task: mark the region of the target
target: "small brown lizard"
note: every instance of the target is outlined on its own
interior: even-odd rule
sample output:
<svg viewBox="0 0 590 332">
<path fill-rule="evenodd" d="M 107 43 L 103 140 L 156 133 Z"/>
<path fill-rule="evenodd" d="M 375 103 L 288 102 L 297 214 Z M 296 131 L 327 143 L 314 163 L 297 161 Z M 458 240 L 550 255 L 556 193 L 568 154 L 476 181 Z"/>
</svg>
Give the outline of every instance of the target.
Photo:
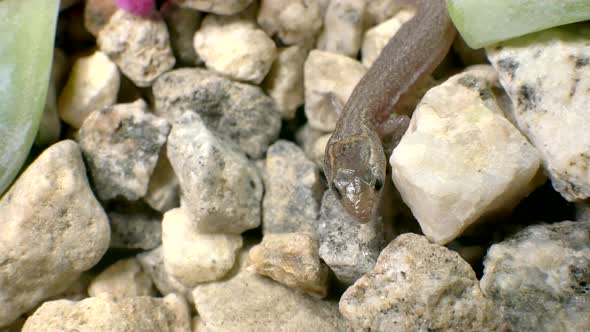
<svg viewBox="0 0 590 332">
<path fill-rule="evenodd" d="M 382 139 L 390 135 L 405 131 L 409 123 L 409 116 L 392 113 L 396 105 L 408 95 L 420 80 L 430 75 L 447 53 L 456 33 L 454 26 L 448 14 L 445 0 L 417 0 L 409 2 L 417 6 L 417 14 L 402 27 L 388 43 L 368 71 L 356 86 L 342 111 L 325 151 L 324 168 L 329 187 L 345 208 L 361 223 L 366 223 L 376 216 L 383 186 L 385 182 L 387 160 L 383 147 Z"/>
</svg>

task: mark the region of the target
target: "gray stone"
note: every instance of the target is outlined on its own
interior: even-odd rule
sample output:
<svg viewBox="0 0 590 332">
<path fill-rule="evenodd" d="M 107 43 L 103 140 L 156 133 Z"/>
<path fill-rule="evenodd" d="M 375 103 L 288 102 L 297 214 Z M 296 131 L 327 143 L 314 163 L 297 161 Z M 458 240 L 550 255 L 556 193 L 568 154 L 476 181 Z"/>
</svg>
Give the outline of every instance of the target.
<svg viewBox="0 0 590 332">
<path fill-rule="evenodd" d="M 247 8 L 251 4 L 253 0 L 174 0 L 174 2 L 183 7 L 189 8 L 200 11 L 209 12 L 220 15 L 231 15 L 236 14 Z"/>
<path fill-rule="evenodd" d="M 153 250 L 144 252 L 136 256 L 137 259 L 142 268 L 150 277 L 154 285 L 162 295 L 177 294 L 183 296 L 188 302 L 193 303 L 192 294 L 191 295 L 192 288 L 187 287 L 168 273 L 164 266 L 162 251 L 161 246 Z"/>
<path fill-rule="evenodd" d="M 88 288 L 88 294 L 92 297 L 106 297 L 115 301 L 119 301 L 129 297 L 144 296 L 151 296 L 155 295 L 152 281 L 149 276 L 143 271 L 136 258 L 132 258 L 119 260 L 105 269 L 93 279 Z"/>
<path fill-rule="evenodd" d="M 148 112 L 146 103 L 140 100 L 133 103 L 117 105 L 93 112 L 84 122 L 79 132 L 78 139 L 92 178 L 97 194 L 101 200 L 109 200 L 121 195 L 129 200 L 137 200 L 146 194 L 150 178 L 157 162 L 160 148 L 165 143 L 170 127 L 166 121 Z"/>
<path fill-rule="evenodd" d="M 319 244 L 317 239 L 307 233 L 286 233 L 282 234 L 268 234 L 264 235 L 262 242 L 251 249 L 249 253 L 250 261 L 258 274 L 267 276 L 289 287 L 299 289 L 313 296 L 321 298 L 326 297 L 328 289 L 328 279 L 329 269 L 321 260 L 319 256 Z"/>
<path fill-rule="evenodd" d="M 168 148 L 168 156 L 173 168 L 179 179 L 184 201 L 187 209 L 192 216 L 192 221 L 200 232 L 240 234 L 245 231 L 259 226 L 261 219 L 261 204 L 263 188 L 261 179 L 256 167 L 236 145 L 231 142 L 217 136 L 206 127 L 202 119 L 196 113 L 187 113 L 175 123 L 169 137 Z"/>
<path fill-rule="evenodd" d="M 174 66 L 175 61 L 170 44 L 168 32 L 163 18 L 159 17 L 146 18 L 130 14 L 120 8 L 112 16 L 106 25 L 100 31 L 97 38 L 97 43 L 101 51 L 114 61 L 121 71 L 139 87 L 149 87 L 156 78 Z"/>
<path fill-rule="evenodd" d="M 276 109 L 272 100 L 258 87 L 247 84 L 234 82 L 206 70 L 193 68 L 186 68 L 172 71 L 159 78 L 152 87 L 155 98 L 155 112 L 173 123 L 185 112 L 191 112 L 198 113 L 206 124 L 219 135 L 230 139 L 237 143 L 250 157 L 261 158 L 268 147 L 278 136 L 281 124 L 280 115 Z"/>
<path fill-rule="evenodd" d="M 344 284 L 350 285 L 373 268 L 381 250 L 386 244 L 384 237 L 384 227 L 381 218 L 362 225 L 349 214 L 336 198 L 332 192 L 329 190 L 324 193 L 321 208 L 319 224 L 320 256 L 332 270 L 338 280 Z"/>
<path fill-rule="evenodd" d="M 195 306 L 199 314 L 199 331 L 330 331 L 346 331 L 348 325 L 338 312 L 336 303 L 332 302 L 319 300 L 280 284 L 268 278 L 257 275 L 247 263 L 246 250 L 241 255 L 238 271 L 233 276 L 221 281 L 198 285 L 193 291 Z"/>
<path fill-rule="evenodd" d="M 202 14 L 198 11 L 188 8 L 184 8 L 171 1 L 165 2 L 160 11 L 167 25 L 170 38 L 170 43 L 177 63 L 188 66 L 202 65 L 202 61 L 197 54 L 193 46 L 193 39 L 194 35 L 201 23 Z"/>
<path fill-rule="evenodd" d="M 265 194 L 263 200 L 263 230 L 265 234 L 274 233 L 307 232 L 315 236 L 317 232 L 317 223 L 320 206 L 320 201 L 323 191 L 320 178 L 319 168 L 305 156 L 304 152 L 296 144 L 283 140 L 279 140 L 270 147 L 267 153 L 265 168 Z"/>
<path fill-rule="evenodd" d="M 137 249 L 148 250 L 153 249 L 159 246 L 161 242 L 161 224 L 162 216 L 143 204 L 134 203 L 130 204 L 120 203 L 110 207 L 107 212 L 110 220 L 111 230 L 111 235 L 110 248 L 123 249 Z"/>
<path fill-rule="evenodd" d="M 89 269 L 97 263 L 108 248 L 110 234 L 107 216 L 90 189 L 80 151 L 75 142 L 67 140 L 56 143 L 45 150 L 20 176 L 0 202 L 0 285 L 0 326 L 8 325 L 21 314 L 35 307 L 40 301 L 62 292 L 79 277 L 81 272 Z"/>
<path fill-rule="evenodd" d="M 365 13 L 367 2 L 355 0 L 331 0 L 327 9 L 324 19 L 323 29 L 318 38 L 317 45 L 318 49 L 351 57 L 356 58 L 359 52 L 363 35 Z"/>
<path fill-rule="evenodd" d="M 319 6 L 317 0 L 261 0 L 258 13 L 257 22 L 266 33 L 270 36 L 276 35 L 284 44 L 289 45 L 307 43 L 314 40 L 322 26 L 322 19 Z"/>
<path fill-rule="evenodd" d="M 530 226 L 504 241 L 494 245 L 489 249 L 484 262 L 485 269 L 481 284 L 482 292 L 500 306 L 503 316 L 513 331 L 590 331 L 590 221 L 578 222 L 565 221 L 555 224 Z"/>
<path fill-rule="evenodd" d="M 516 124 L 540 153 L 544 168 L 551 180 L 554 188 L 570 201 L 580 201 L 590 197 L 590 137 L 588 133 L 590 94 L 590 48 L 587 43 L 590 38 L 590 26 L 587 22 L 574 25 L 554 28 L 497 44 L 486 49 L 488 57 L 498 72 L 501 82 L 512 101 L 514 106 L 512 114 Z"/>
<path fill-rule="evenodd" d="M 23 327 L 23 332 L 45 331 L 49 332 L 68 331 L 124 332 L 133 331 L 158 331 L 185 332 L 190 330 L 191 323 L 188 308 L 183 312 L 179 312 L 178 308 L 183 306 L 182 299 L 170 294 L 167 298 L 135 297 L 127 298 L 117 301 L 105 298 L 88 298 L 79 302 L 64 300 L 53 301 L 44 303 L 33 315 L 28 318 Z"/>
<path fill-rule="evenodd" d="M 406 233 L 399 236 L 383 250 L 373 270 L 360 279 L 343 294 L 340 300 L 340 311 L 353 327 L 359 330 L 390 331 L 506 331 L 505 325 L 498 310 L 492 302 L 484 297 L 479 287 L 478 281 L 472 268 L 456 253 L 436 244 L 429 242 L 425 237 L 410 233 Z"/>
</svg>

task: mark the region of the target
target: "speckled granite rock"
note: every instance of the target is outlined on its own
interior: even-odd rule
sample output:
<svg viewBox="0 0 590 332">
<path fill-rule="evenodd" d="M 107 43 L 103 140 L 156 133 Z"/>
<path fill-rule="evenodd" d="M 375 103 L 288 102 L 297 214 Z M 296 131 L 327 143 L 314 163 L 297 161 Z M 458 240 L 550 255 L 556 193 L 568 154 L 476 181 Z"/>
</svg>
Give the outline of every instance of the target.
<svg viewBox="0 0 590 332">
<path fill-rule="evenodd" d="M 556 224 L 530 226 L 506 240 L 491 247 L 484 261 L 485 269 L 481 283 L 482 291 L 499 305 L 503 315 L 513 331 L 590 331 L 590 221 L 578 222 L 565 221 Z"/>
<path fill-rule="evenodd" d="M 126 298 L 138 296 L 153 296 L 155 294 L 152 282 L 149 276 L 143 271 L 136 258 L 129 258 L 120 260 L 111 265 L 104 270 L 93 279 L 88 288 L 88 294 L 92 297 L 105 297 L 117 301 L 123 300 Z"/>
<path fill-rule="evenodd" d="M 409 9 L 399 11 L 394 17 L 393 17 L 366 31 L 362 43 L 362 62 L 368 69 L 377 58 L 382 50 L 391 38 L 395 35 L 402 25 L 411 19 L 414 15 L 414 11 Z"/>
<path fill-rule="evenodd" d="M 247 8 L 251 4 L 253 0 L 174 0 L 177 4 L 183 7 L 190 8 L 196 10 L 222 15 L 232 15 L 237 13 Z"/>
<path fill-rule="evenodd" d="M 347 331 L 347 324 L 338 311 L 336 303 L 316 299 L 280 284 L 268 278 L 257 275 L 246 261 L 247 252 L 242 251 L 239 266 L 241 267 L 234 275 L 221 281 L 198 285 L 193 291 L 196 309 L 199 313 L 198 331 L 257 331 Z"/>
<path fill-rule="evenodd" d="M 165 213 L 162 223 L 162 252 L 165 269 L 172 276 L 188 287 L 194 287 L 199 283 L 216 280 L 222 277 L 233 267 L 237 251 L 242 247 L 242 236 L 232 234 L 211 234 L 199 233 L 195 227 L 191 215 L 185 210 L 181 208 L 176 208 Z"/>
<path fill-rule="evenodd" d="M 283 119 L 289 120 L 295 118 L 296 109 L 303 104 L 304 100 L 303 77 L 303 66 L 308 52 L 307 48 L 300 45 L 295 45 L 284 48 L 277 49 L 277 57 L 272 66 L 263 84 L 265 90 L 274 101 Z"/>
<path fill-rule="evenodd" d="M 320 9 L 316 0 L 261 0 L 257 20 L 262 29 L 270 36 L 276 35 L 286 45 L 309 43 L 310 40 L 314 40 L 322 26 L 322 18 L 320 15 Z"/>
<path fill-rule="evenodd" d="M 116 0 L 84 0 L 84 26 L 92 35 L 96 37 L 102 29 L 108 22 L 111 16 L 117 11 Z"/>
<path fill-rule="evenodd" d="M 194 218 L 195 226 L 202 232 L 226 233 L 239 234 L 249 229 L 259 227 L 261 219 L 262 182 L 255 166 L 233 143 L 220 138 L 206 128 L 204 123 L 196 113 L 187 113 L 174 125 L 169 137 L 168 146 L 168 156 L 174 170 L 178 177 L 186 206 Z"/>
<path fill-rule="evenodd" d="M 166 121 L 148 112 L 147 106 L 143 100 L 138 100 L 133 103 L 116 105 L 96 111 L 89 115 L 80 129 L 78 139 L 98 196 L 102 200 L 109 200 L 121 195 L 129 200 L 136 200 L 144 196 L 147 192 L 149 181 L 157 161 L 160 148 L 165 143 L 170 127 Z"/>
<path fill-rule="evenodd" d="M 285 233 L 283 234 L 268 234 L 264 235 L 262 242 L 251 249 L 249 253 L 250 260 L 257 273 L 263 275 L 267 276 L 289 287 L 299 289 L 313 296 L 323 298 L 327 295 L 328 287 L 328 277 L 329 269 L 321 260 L 318 253 L 319 247 L 318 239 L 307 233 Z"/>
<path fill-rule="evenodd" d="M 149 183 L 148 190 L 143 200 L 151 207 L 156 210 L 161 212 L 165 212 L 175 207 L 178 207 L 180 203 L 179 191 L 180 191 L 178 179 L 168 159 L 166 146 L 163 146 L 159 155 L 158 160 Z"/>
<path fill-rule="evenodd" d="M 551 29 L 499 44 L 487 49 L 488 57 L 499 73 L 500 80 L 514 104 L 513 114 L 517 125 L 541 154 L 543 165 L 550 178 L 555 189 L 570 201 L 578 201 L 590 197 L 590 137 L 587 125 L 590 121 L 588 106 L 590 102 L 590 49 L 587 44 L 590 37 L 589 24 L 577 24 L 569 26 Z"/>
<path fill-rule="evenodd" d="M 285 140 L 279 140 L 270 147 L 267 153 L 264 181 L 265 185 L 265 194 L 263 200 L 263 230 L 264 234 L 275 233 L 307 232 L 315 236 L 317 235 L 317 220 L 319 215 L 320 201 L 323 190 L 321 183 L 319 168 L 309 160 L 298 146 Z"/>
<path fill-rule="evenodd" d="M 8 325 L 21 314 L 33 308 L 41 301 L 64 290 L 79 277 L 81 272 L 89 269 L 97 263 L 108 248 L 110 231 L 107 216 L 90 189 L 80 151 L 75 142 L 67 140 L 56 143 L 45 150 L 19 177 L 0 202 L 0 252 L 0 326 Z"/>
<path fill-rule="evenodd" d="M 205 63 L 206 67 L 232 79 L 257 84 L 261 83 L 268 72 L 276 56 L 276 45 L 265 32 L 258 28 L 254 22 L 240 17 L 228 17 L 212 15 L 206 15 L 199 29 L 194 36 L 194 48 Z"/>
<path fill-rule="evenodd" d="M 278 137 L 281 125 L 280 116 L 271 98 L 265 95 L 259 87 L 231 81 L 206 70 L 185 68 L 172 71 L 164 75 L 156 81 L 153 87 L 156 108 L 155 112 L 173 123 L 185 112 L 193 112 L 198 113 L 206 124 L 219 135 L 230 139 L 235 142 L 250 156 L 256 158 L 261 158 L 268 146 Z"/>
<path fill-rule="evenodd" d="M 356 330 L 390 331 L 507 331 L 498 310 L 490 300 L 484 298 L 473 270 L 458 254 L 438 245 L 430 243 L 425 237 L 409 233 L 399 236 L 383 250 L 373 270 L 360 279 L 343 294 L 340 300 L 340 311 Z"/>
<path fill-rule="evenodd" d="M 192 288 L 187 287 L 167 272 L 164 266 L 161 246 L 156 249 L 144 252 L 136 256 L 137 259 L 142 268 L 150 277 L 154 285 L 160 293 L 164 295 L 175 294 L 180 295 L 189 302 L 193 304 L 192 293 L 191 295 Z"/>
<path fill-rule="evenodd" d="M 111 232 L 111 239 L 109 247 L 119 249 L 137 249 L 148 250 L 153 249 L 159 246 L 161 242 L 161 223 L 162 215 L 152 210 L 144 204 L 135 203 L 118 203 L 109 207 L 107 213 L 110 220 Z"/>
<path fill-rule="evenodd" d="M 158 331 L 185 332 L 190 330 L 190 317 L 186 302 L 184 312 L 178 309 L 183 307 L 182 299 L 174 295 L 170 295 L 162 299 L 147 297 L 132 297 L 115 301 L 103 298 L 88 298 L 79 302 L 74 302 L 66 300 L 59 300 L 44 303 L 33 315 L 28 318 L 23 327 L 23 332 L 44 331 L 50 332 L 57 331 L 82 331 L 111 332 L 136 331 Z"/>
<path fill-rule="evenodd" d="M 364 20 L 367 1 L 349 0 L 331 0 L 324 18 L 324 27 L 318 38 L 317 45 L 318 49 L 351 57 L 356 58 L 360 49 L 364 25 Z"/>
<path fill-rule="evenodd" d="M 116 101 L 120 83 L 120 74 L 115 64 L 102 52 L 96 51 L 90 55 L 76 59 L 70 71 L 68 80 L 59 97 L 58 109 L 62 120 L 74 128 L 79 129 L 86 117 L 92 112 L 113 105 Z"/>
<path fill-rule="evenodd" d="M 504 117 L 492 91 L 497 83 L 495 71 L 489 66 L 480 66 L 454 76 L 441 85 L 430 90 L 424 97 L 414 113 L 409 127 L 398 146 L 394 150 L 390 160 L 393 180 L 404 201 L 411 209 L 425 235 L 436 243 L 445 244 L 457 237 L 468 227 L 485 217 L 510 210 L 542 182 L 536 177 L 540 164 L 539 154 L 519 131 Z"/>
<path fill-rule="evenodd" d="M 98 33 L 97 43 L 101 51 L 114 61 L 122 72 L 138 86 L 143 87 L 150 86 L 156 78 L 173 67 L 175 62 L 170 44 L 168 32 L 163 18 L 145 18 L 133 15 L 120 8 L 110 19 L 105 27 Z"/>
<path fill-rule="evenodd" d="M 384 237 L 383 224 L 381 219 L 364 224 L 354 220 L 335 197 L 332 192 L 328 190 L 324 194 L 321 208 L 319 224 L 320 256 L 332 270 L 339 281 L 344 284 L 350 285 L 373 268 L 381 250 L 386 244 Z"/>
<path fill-rule="evenodd" d="M 313 50 L 309 54 L 304 66 L 305 108 L 305 113 L 310 125 L 317 130 L 326 131 L 330 131 L 334 130 L 338 115 L 333 105 L 332 98 L 334 98 L 338 104 L 344 105 L 356 85 L 368 70 L 358 61 L 342 55 L 318 50 Z"/>
<path fill-rule="evenodd" d="M 202 61 L 196 53 L 193 46 L 193 40 L 194 34 L 200 25 L 202 14 L 198 11 L 188 8 L 184 8 L 170 1 L 166 1 L 162 6 L 160 11 L 167 25 L 170 39 L 170 43 L 177 63 L 188 66 L 202 65 Z"/>
</svg>

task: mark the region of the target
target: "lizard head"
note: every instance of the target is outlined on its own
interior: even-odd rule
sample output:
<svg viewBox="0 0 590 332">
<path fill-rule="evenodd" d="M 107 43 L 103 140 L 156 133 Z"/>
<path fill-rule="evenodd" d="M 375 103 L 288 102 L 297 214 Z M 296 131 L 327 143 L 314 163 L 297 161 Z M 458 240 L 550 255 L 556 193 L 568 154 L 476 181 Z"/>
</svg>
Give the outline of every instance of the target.
<svg viewBox="0 0 590 332">
<path fill-rule="evenodd" d="M 386 159 L 379 137 L 374 132 L 370 132 L 365 135 L 347 137 L 340 139 L 331 138 L 327 145 L 324 163 L 324 169 L 330 189 L 349 213 L 362 223 L 366 223 L 375 218 L 377 213 L 382 189 L 385 183 Z"/>
</svg>

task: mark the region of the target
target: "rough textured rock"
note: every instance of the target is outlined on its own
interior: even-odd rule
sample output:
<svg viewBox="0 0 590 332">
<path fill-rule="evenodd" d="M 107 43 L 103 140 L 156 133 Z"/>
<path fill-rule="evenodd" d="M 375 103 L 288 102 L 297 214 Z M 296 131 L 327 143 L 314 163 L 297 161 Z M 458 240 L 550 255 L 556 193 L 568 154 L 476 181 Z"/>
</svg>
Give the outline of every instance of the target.
<svg viewBox="0 0 590 332">
<path fill-rule="evenodd" d="M 271 98 L 265 95 L 261 89 L 255 86 L 231 81 L 206 70 L 185 68 L 172 71 L 164 75 L 156 81 L 153 87 L 156 108 L 155 112 L 173 123 L 185 112 L 193 112 L 198 113 L 206 124 L 219 135 L 230 139 L 235 142 L 250 156 L 256 158 L 261 158 L 268 146 L 278 137 L 281 125 L 280 116 Z"/>
<path fill-rule="evenodd" d="M 590 121 L 588 106 L 590 102 L 590 49 L 587 44 L 590 37 L 590 26 L 586 23 L 551 29 L 499 44 L 487 49 L 488 57 L 499 73 L 500 80 L 514 104 L 513 114 L 517 125 L 541 154 L 543 165 L 550 178 L 555 189 L 570 201 L 578 201 L 590 197 L 590 137 L 587 125 Z"/>
<path fill-rule="evenodd" d="M 132 103 L 116 105 L 96 111 L 87 117 L 79 131 L 78 139 L 98 196 L 102 200 L 109 200 L 121 195 L 129 200 L 137 200 L 146 194 L 150 178 L 157 162 L 160 148 L 166 141 L 170 126 L 164 119 L 155 116 L 147 111 L 147 106 L 142 99 Z"/>
<path fill-rule="evenodd" d="M 276 45 L 265 32 L 257 28 L 254 22 L 239 17 L 225 17 L 213 15 L 208 15 L 203 21 L 200 28 L 194 35 L 194 49 L 203 60 L 208 68 L 232 79 L 257 84 L 261 83 L 271 67 L 276 55 Z"/>
<path fill-rule="evenodd" d="M 148 250 L 153 249 L 159 246 L 161 242 L 161 223 L 162 215 L 152 210 L 144 204 L 135 203 L 120 203 L 109 206 L 107 213 L 110 220 L 111 232 L 111 239 L 109 247 L 119 249 L 137 249 Z"/>
<path fill-rule="evenodd" d="M 69 67 L 67 56 L 62 50 L 56 47 L 54 50 L 50 78 L 44 110 L 42 114 L 37 135 L 34 142 L 36 146 L 46 146 L 54 143 L 59 140 L 61 133 L 61 122 L 58 110 L 58 92 L 62 88 L 64 77 Z"/>
<path fill-rule="evenodd" d="M 462 233 L 467 227 L 484 218 L 497 213 L 510 211 L 518 202 L 532 191 L 540 182 L 536 176 L 540 163 L 539 154 L 519 131 L 504 117 L 492 91 L 497 83 L 495 71 L 488 66 L 480 66 L 454 76 L 441 85 L 429 90 L 414 113 L 409 127 L 390 159 L 393 180 L 402 197 L 420 224 L 422 230 L 428 238 L 440 244 L 448 243 Z"/>
<path fill-rule="evenodd" d="M 173 67 L 175 63 L 175 59 L 172 53 L 167 28 L 163 18 L 145 18 L 133 15 L 120 8 L 110 19 L 105 27 L 98 33 L 97 43 L 101 51 L 114 61 L 122 72 L 138 86 L 143 87 L 150 86 L 156 78 Z"/>
<path fill-rule="evenodd" d="M 410 8 L 406 5 L 408 4 L 404 5 L 404 1 L 394 0 L 370 0 L 367 4 L 365 19 L 365 23 L 367 27 L 372 27 L 386 21 L 391 18 L 395 16 L 398 12 L 404 8 Z"/>
<path fill-rule="evenodd" d="M 175 3 L 183 7 L 189 8 L 200 11 L 209 12 L 220 15 L 232 15 L 240 12 L 245 9 L 251 4 L 253 0 L 174 0 Z"/>
<path fill-rule="evenodd" d="M 106 297 L 116 301 L 124 300 L 126 298 L 140 296 L 150 296 L 155 295 L 152 282 L 149 276 L 143 271 L 136 258 L 131 258 L 118 261 L 108 267 L 99 274 L 93 279 L 88 288 L 88 294 L 92 297 Z"/>
<path fill-rule="evenodd" d="M 313 40 L 319 32 L 322 26 L 322 18 L 320 15 L 320 9 L 317 0 L 261 0 L 257 20 L 262 29 L 270 36 L 277 36 L 285 45 L 301 44 L 308 43 Z"/>
<path fill-rule="evenodd" d="M 351 57 L 356 58 L 360 49 L 364 25 L 364 19 L 367 1 L 353 0 L 331 0 L 324 18 L 324 24 L 323 29 L 318 38 L 317 45 L 318 49 Z"/>
<path fill-rule="evenodd" d="M 305 111 L 305 113 L 310 125 L 314 128 L 323 131 L 330 131 L 334 130 L 338 115 L 334 104 L 344 105 L 348 99 L 354 88 L 367 71 L 366 67 L 359 62 L 346 56 L 318 50 L 313 50 L 309 54 L 304 66 Z"/>
<path fill-rule="evenodd" d="M 216 280 L 222 277 L 233 267 L 237 252 L 242 246 L 242 239 L 241 235 L 225 234 L 209 234 L 199 233 L 194 226 L 194 222 L 188 212 L 178 207 L 165 213 L 162 223 L 162 250 L 164 265 L 169 274 L 186 286 L 193 287 L 202 282 Z"/>
<path fill-rule="evenodd" d="M 300 289 L 309 294 L 315 296 L 322 298 L 327 295 L 329 270 L 327 266 L 322 262 L 318 254 L 319 244 L 317 239 L 307 233 L 286 233 L 282 234 L 266 234 L 260 244 L 252 248 L 249 253 L 250 260 L 257 273 L 263 275 L 267 276 L 289 287 Z"/>
<path fill-rule="evenodd" d="M 264 234 L 275 233 L 307 232 L 315 236 L 317 232 L 317 220 L 319 215 L 320 201 L 323 190 L 320 178 L 319 168 L 305 156 L 304 152 L 296 145 L 284 140 L 279 140 L 270 147 L 267 153 L 264 181 L 265 185 L 265 194 L 263 200 L 263 230 Z"/>
<path fill-rule="evenodd" d="M 193 39 L 194 35 L 201 23 L 201 13 L 192 9 L 181 7 L 175 3 L 168 1 L 162 5 L 160 11 L 167 25 L 172 49 L 178 64 L 189 66 L 201 65 L 202 61 L 196 53 L 193 44 Z"/>
<path fill-rule="evenodd" d="M 177 294 L 182 296 L 191 303 L 193 303 L 191 292 L 192 288 L 187 287 L 168 273 L 165 269 L 162 254 L 162 250 L 161 246 L 153 250 L 144 252 L 136 256 L 137 259 L 142 268 L 150 277 L 154 285 L 162 295 Z"/>
<path fill-rule="evenodd" d="M 234 144 L 218 137 L 206 128 L 204 123 L 198 115 L 193 113 L 187 113 L 174 125 L 169 138 L 168 147 L 168 156 L 174 170 L 178 177 L 186 206 L 194 218 L 195 226 L 202 232 L 213 232 L 239 234 L 246 230 L 259 227 L 261 219 L 262 182 L 255 166 Z"/>
<path fill-rule="evenodd" d="M 321 208 L 318 233 L 320 242 L 319 254 L 334 273 L 337 279 L 343 284 L 350 285 L 373 268 L 381 250 L 386 244 L 384 237 L 384 228 L 381 219 L 362 224 L 354 220 L 335 197 L 332 192 L 328 190 L 324 194 Z"/>
<path fill-rule="evenodd" d="M 484 298 L 473 270 L 458 254 L 443 247 L 429 242 L 425 237 L 410 233 L 406 233 L 399 236 L 382 251 L 374 269 L 360 279 L 343 294 L 340 301 L 340 311 L 355 329 L 383 331 L 505 331 L 505 326 L 498 310 L 490 300 Z"/>
<path fill-rule="evenodd" d="M 108 22 L 111 16 L 117 11 L 116 0 L 84 0 L 84 26 L 92 35 L 96 37 L 102 29 Z"/>
<path fill-rule="evenodd" d="M 89 269 L 96 264 L 108 248 L 110 231 L 107 216 L 90 189 L 80 151 L 75 141 L 65 140 L 57 143 L 46 149 L 20 176 L 0 202 L 0 266 L 0 326 L 8 325 L 21 314 L 33 308 L 41 301 L 64 290 L 79 277 L 81 272 Z"/>
<path fill-rule="evenodd" d="M 86 117 L 92 112 L 113 105 L 116 101 L 120 83 L 120 74 L 115 64 L 102 52 L 97 51 L 88 56 L 78 58 L 74 63 L 70 71 L 68 80 L 59 97 L 58 109 L 62 120 L 74 128 L 80 128 Z"/>
<path fill-rule="evenodd" d="M 289 120 L 295 118 L 296 109 L 303 104 L 304 100 L 303 75 L 303 67 L 308 51 L 305 47 L 298 45 L 277 49 L 277 57 L 272 66 L 263 84 L 264 89 L 274 101 L 283 119 Z"/>
<path fill-rule="evenodd" d="M 340 315 L 335 303 L 316 299 L 297 291 L 286 287 L 268 278 L 257 275 L 246 262 L 246 254 L 241 254 L 240 268 L 236 275 L 221 281 L 198 285 L 193 291 L 196 309 L 199 313 L 198 331 L 264 331 L 346 331 L 347 325 L 344 319 Z"/>
<path fill-rule="evenodd" d="M 530 226 L 506 240 L 491 247 L 484 261 L 485 269 L 481 283 L 482 291 L 499 305 L 505 319 L 513 331 L 590 331 L 590 240 L 590 221 L 578 222 L 565 221 L 556 224 Z"/>
<path fill-rule="evenodd" d="M 331 133 L 327 134 L 325 132 L 315 129 L 308 124 L 310 123 L 306 123 L 298 129 L 295 134 L 295 142 L 302 148 L 306 155 L 310 160 L 314 160 L 315 152 L 315 145 L 317 140 L 324 135 L 331 135 Z M 318 165 L 321 168 L 323 168 L 323 156 L 322 158 L 322 163 Z"/>
<path fill-rule="evenodd" d="M 23 327 L 23 332 L 44 331 L 50 332 L 67 331 L 125 332 L 130 331 L 159 331 L 182 332 L 190 330 L 191 323 L 188 308 L 181 298 L 175 295 L 170 295 L 164 298 L 132 297 L 116 301 L 104 298 L 88 298 L 78 302 L 74 302 L 66 300 L 59 300 L 44 303 L 33 315 L 28 318 Z M 184 306 L 185 310 L 178 310 Z"/>
<path fill-rule="evenodd" d="M 362 63 L 368 68 L 372 65 L 390 39 L 395 35 L 402 25 L 411 19 L 415 14 L 413 10 L 408 9 L 406 10 L 402 10 L 390 19 L 366 31 L 362 44 Z"/>
<path fill-rule="evenodd" d="M 158 160 L 149 183 L 148 190 L 144 198 L 144 200 L 149 206 L 158 211 L 165 212 L 175 207 L 178 207 L 180 203 L 179 190 L 180 192 L 178 179 L 168 159 L 166 146 L 163 146 L 160 152 Z"/>
</svg>

